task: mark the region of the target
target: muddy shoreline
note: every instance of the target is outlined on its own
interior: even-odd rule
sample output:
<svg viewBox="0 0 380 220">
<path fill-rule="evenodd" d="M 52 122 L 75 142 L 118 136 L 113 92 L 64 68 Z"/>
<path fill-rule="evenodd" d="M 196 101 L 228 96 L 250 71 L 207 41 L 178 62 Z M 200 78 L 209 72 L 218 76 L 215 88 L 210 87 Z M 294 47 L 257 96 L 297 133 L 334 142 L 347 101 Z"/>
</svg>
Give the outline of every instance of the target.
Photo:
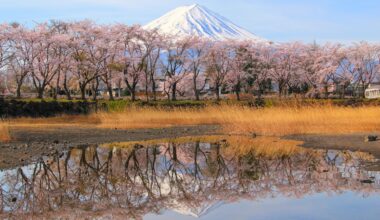
<svg viewBox="0 0 380 220">
<path fill-rule="evenodd" d="M 0 169 L 8 169 L 22 165 L 26 165 L 37 160 L 43 156 L 48 156 L 68 149 L 74 147 L 85 145 L 99 144 L 115 142 L 140 141 L 168 138 L 173 138 L 185 136 L 194 136 L 218 134 L 219 126 L 213 125 L 202 125 L 196 126 L 175 127 L 152 129 L 136 129 L 124 130 L 74 127 L 50 128 L 12 128 L 11 133 L 13 141 L 6 143 L 0 143 Z"/>
<path fill-rule="evenodd" d="M 11 133 L 14 140 L 9 143 L 0 143 L 0 169 L 8 169 L 34 162 L 43 156 L 47 156 L 58 153 L 73 147 L 84 145 L 100 144 L 113 142 L 140 141 L 188 136 L 196 136 L 222 134 L 218 125 L 201 125 L 197 126 L 176 127 L 153 129 L 133 129 L 127 130 L 105 129 L 82 127 L 42 128 L 24 129 L 26 128 L 12 128 Z M 298 140 L 303 142 L 302 147 L 317 149 L 329 149 L 359 151 L 367 152 L 373 154 L 376 158 L 380 159 L 380 141 L 370 142 L 364 142 L 364 138 L 369 133 L 355 133 L 357 134 L 334 135 L 291 135 L 283 137 L 285 139 Z"/>
<path fill-rule="evenodd" d="M 380 137 L 380 133 L 356 133 L 352 134 L 348 134 L 328 135 L 293 135 L 285 136 L 284 139 L 289 139 L 296 140 L 304 142 L 301 146 L 306 148 L 321 149 L 347 150 L 354 151 L 360 151 L 370 153 L 378 159 L 380 159 L 380 141 L 369 142 L 365 142 L 365 137 L 369 135 L 374 135 Z"/>
</svg>

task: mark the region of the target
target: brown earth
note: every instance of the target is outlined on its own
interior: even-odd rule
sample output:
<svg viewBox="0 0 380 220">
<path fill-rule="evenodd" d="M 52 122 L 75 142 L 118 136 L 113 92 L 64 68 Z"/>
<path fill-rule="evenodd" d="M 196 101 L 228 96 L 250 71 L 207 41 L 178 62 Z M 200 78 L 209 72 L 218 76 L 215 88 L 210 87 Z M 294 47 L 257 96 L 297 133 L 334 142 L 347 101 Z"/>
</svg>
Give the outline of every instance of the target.
<svg viewBox="0 0 380 220">
<path fill-rule="evenodd" d="M 365 142 L 365 137 L 369 135 L 375 135 L 380 137 L 380 134 L 356 133 L 355 134 L 333 135 L 290 135 L 283 138 L 297 140 L 304 142 L 302 147 L 322 149 L 348 150 L 353 151 L 359 151 L 366 152 L 372 154 L 377 158 L 380 159 L 380 141 L 369 142 Z"/>
<path fill-rule="evenodd" d="M 115 142 L 136 141 L 140 141 L 167 138 L 174 138 L 184 136 L 193 136 L 217 134 L 219 126 L 209 125 L 203 126 L 171 127 L 170 128 L 150 129 L 121 130 L 111 129 L 86 128 L 76 127 L 46 128 L 25 128 L 19 127 L 11 129 L 11 134 L 13 141 L 6 143 L 0 143 L 0 169 L 7 169 L 22 165 L 25 165 L 35 161 L 42 156 L 49 156 L 57 151 L 60 152 L 69 148 L 84 145 L 99 144 Z"/>
</svg>

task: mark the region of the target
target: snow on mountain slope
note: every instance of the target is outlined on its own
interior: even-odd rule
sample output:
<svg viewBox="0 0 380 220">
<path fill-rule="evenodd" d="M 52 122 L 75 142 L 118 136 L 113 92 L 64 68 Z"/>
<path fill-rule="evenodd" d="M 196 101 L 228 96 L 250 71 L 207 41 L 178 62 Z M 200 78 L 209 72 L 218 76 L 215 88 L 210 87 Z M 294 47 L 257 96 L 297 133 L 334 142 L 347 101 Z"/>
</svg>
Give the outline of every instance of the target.
<svg viewBox="0 0 380 220">
<path fill-rule="evenodd" d="M 237 40 L 251 40 L 259 42 L 268 42 L 268 41 L 255 35 L 244 29 L 236 25 L 227 19 L 210 10 L 203 6 L 196 4 L 189 6 L 185 6 L 179 7 L 171 11 L 159 18 L 144 26 L 144 28 L 149 30 L 156 29 L 165 34 L 175 35 L 181 37 L 190 35 L 193 36 L 205 37 L 214 40 L 226 40 L 230 39 Z"/>
</svg>

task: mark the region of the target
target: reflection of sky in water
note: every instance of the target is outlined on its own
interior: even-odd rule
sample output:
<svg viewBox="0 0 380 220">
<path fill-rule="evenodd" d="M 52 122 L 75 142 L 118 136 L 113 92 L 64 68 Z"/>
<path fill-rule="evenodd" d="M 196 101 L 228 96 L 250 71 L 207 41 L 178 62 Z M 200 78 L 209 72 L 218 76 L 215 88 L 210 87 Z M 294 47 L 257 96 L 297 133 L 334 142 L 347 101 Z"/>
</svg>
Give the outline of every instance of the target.
<svg viewBox="0 0 380 220">
<path fill-rule="evenodd" d="M 249 201 L 245 200 L 229 204 L 224 204 L 215 210 L 213 210 L 197 219 L 208 219 L 212 220 L 229 219 L 237 219 L 241 220 L 250 219 L 298 219 L 302 220 L 307 219 L 360 219 L 364 220 L 379 219 L 380 213 L 380 195 L 378 194 L 365 197 L 352 192 L 346 192 L 336 195 L 328 195 L 325 193 L 314 194 L 300 199 L 281 197 L 263 199 L 258 201 Z M 160 215 L 149 214 L 144 217 L 145 220 L 175 220 L 179 219 L 188 220 L 194 220 L 195 217 L 182 215 L 170 210 L 166 210 Z"/>
<path fill-rule="evenodd" d="M 4 191 L 9 189 L 9 187 L 6 181 L 4 180 L 7 178 L 12 178 L 17 175 L 18 169 L 17 167 L 16 169 L 12 169 L 8 170 L 0 171 L 0 183 Z M 21 167 L 21 168 L 26 176 L 31 176 L 33 172 L 34 166 L 34 164 L 32 164 L 25 166 Z"/>
<path fill-rule="evenodd" d="M 50 159 L 51 165 L 46 165 L 56 174 L 60 170 L 60 176 L 64 179 L 66 188 L 62 191 L 54 178 L 50 178 L 53 190 L 42 189 L 38 194 L 44 202 L 48 197 L 61 195 L 69 202 L 76 198 L 74 194 L 79 192 L 75 206 L 91 201 L 91 205 L 99 203 L 103 200 L 114 209 L 120 201 L 126 201 L 124 197 L 131 193 L 130 201 L 120 206 L 125 210 L 134 205 L 142 210 L 141 215 L 146 219 L 193 219 L 197 216 L 202 219 L 378 219 L 380 199 L 380 172 L 365 170 L 361 159 L 355 153 L 329 150 L 324 154 L 309 154 L 301 153 L 285 157 L 252 156 L 250 152 L 242 155 L 223 155 L 221 148 L 201 143 L 197 149 L 193 143 L 180 145 L 176 150 L 168 144 L 157 145 L 157 148 L 135 148 L 135 150 L 118 148 L 102 148 L 92 147 L 84 148 L 62 155 L 60 169 L 56 168 L 57 163 L 51 158 L 21 168 L 25 176 L 31 181 L 36 168 L 41 167 L 41 163 Z M 8 199 L 18 195 L 17 203 L 22 201 L 23 194 L 16 190 L 23 188 L 22 181 L 16 181 L 19 168 L 0 172 L 0 186 L 4 193 L 10 192 Z M 101 189 L 103 183 L 108 194 L 106 199 L 99 190 L 100 200 L 91 200 L 91 187 L 95 186 L 95 191 Z M 148 214 L 155 212 L 148 206 L 157 204 L 162 215 Z M 359 182 L 364 179 L 373 178 L 374 184 L 363 184 Z M 79 176 L 83 176 L 83 185 L 76 185 Z M 63 161 L 67 162 L 67 177 L 63 168 Z M 254 169 L 262 166 L 257 178 Z M 35 185 L 23 184 L 28 187 L 37 188 L 39 181 Z M 154 177 L 150 169 L 153 163 L 155 167 Z M 215 172 L 216 165 L 221 167 L 222 172 Z M 44 180 L 41 171 L 36 180 Z M 113 212 L 109 208 L 99 209 L 105 212 Z M 114 189 L 112 184 L 116 177 L 118 181 Z M 6 204 L 2 211 L 9 211 Z M 57 203 L 55 207 L 60 208 L 61 204 Z M 147 179 L 140 177 L 147 174 Z M 216 163 L 219 157 L 221 164 Z M 288 179 L 290 175 L 294 179 Z M 157 178 L 155 183 L 153 177 Z"/>
</svg>

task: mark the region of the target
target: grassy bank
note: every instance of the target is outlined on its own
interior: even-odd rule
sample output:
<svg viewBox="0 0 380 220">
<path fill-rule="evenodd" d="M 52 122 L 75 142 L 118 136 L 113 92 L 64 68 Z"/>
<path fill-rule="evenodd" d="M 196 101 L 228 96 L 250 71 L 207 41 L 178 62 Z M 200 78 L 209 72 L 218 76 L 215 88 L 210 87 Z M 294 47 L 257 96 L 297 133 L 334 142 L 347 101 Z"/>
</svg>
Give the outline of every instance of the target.
<svg viewBox="0 0 380 220">
<path fill-rule="evenodd" d="M 28 99 L 6 99 L 3 101 L 10 102 L 14 101 L 28 103 L 80 103 L 84 102 L 96 104 L 96 103 L 99 109 L 115 112 L 116 111 L 122 111 L 127 108 L 134 107 L 146 107 L 169 108 L 200 108 L 208 106 L 223 105 L 236 105 L 252 107 L 292 107 L 296 106 L 301 107 L 319 105 L 328 105 L 352 107 L 373 106 L 380 106 L 380 99 L 320 99 L 298 98 L 289 98 L 267 97 L 264 99 L 247 99 L 239 101 L 235 99 L 227 99 L 218 101 L 214 100 L 202 100 L 198 101 L 192 100 L 182 100 L 172 101 L 164 100 L 150 101 L 138 100 L 134 102 L 127 99 L 112 100 L 106 100 L 100 99 L 96 101 L 90 100 L 83 101 L 81 100 L 75 100 L 59 99 L 55 100 L 51 98 L 43 99 L 30 98 Z"/>
<path fill-rule="evenodd" d="M 147 107 L 152 107 L 169 109 L 182 108 L 202 108 L 212 106 L 222 106 L 227 105 L 264 108 L 275 107 L 299 107 L 322 106 L 328 106 L 353 107 L 376 106 L 380 106 L 380 99 L 317 99 L 286 98 L 282 99 L 276 98 L 264 98 L 266 99 L 254 100 L 245 100 L 239 101 L 232 99 L 218 101 L 212 100 L 200 100 L 202 101 L 186 100 L 170 101 L 164 100 L 152 101 L 148 102 L 144 101 L 138 101 L 132 102 L 128 100 L 117 100 L 113 101 L 103 100 L 98 100 L 98 105 L 112 112 L 119 112 L 132 107 L 138 108 Z"/>
</svg>

